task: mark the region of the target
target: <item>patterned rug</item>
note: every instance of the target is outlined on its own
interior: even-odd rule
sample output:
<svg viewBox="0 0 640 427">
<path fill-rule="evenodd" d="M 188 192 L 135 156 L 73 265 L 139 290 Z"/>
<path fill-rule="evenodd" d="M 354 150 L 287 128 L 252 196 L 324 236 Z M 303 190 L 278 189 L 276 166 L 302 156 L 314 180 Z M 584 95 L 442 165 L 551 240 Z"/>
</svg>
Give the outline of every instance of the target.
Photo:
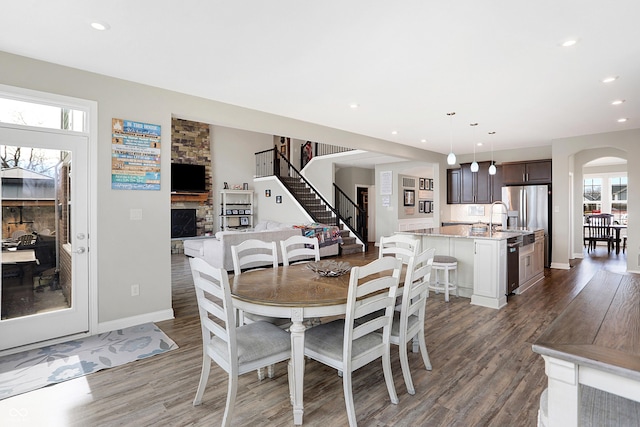
<svg viewBox="0 0 640 427">
<path fill-rule="evenodd" d="M 0 400 L 46 386 L 86 375 L 95 372 L 159 354 L 178 348 L 176 344 L 153 323 L 149 323 L 59 344 L 0 357 Z"/>
</svg>

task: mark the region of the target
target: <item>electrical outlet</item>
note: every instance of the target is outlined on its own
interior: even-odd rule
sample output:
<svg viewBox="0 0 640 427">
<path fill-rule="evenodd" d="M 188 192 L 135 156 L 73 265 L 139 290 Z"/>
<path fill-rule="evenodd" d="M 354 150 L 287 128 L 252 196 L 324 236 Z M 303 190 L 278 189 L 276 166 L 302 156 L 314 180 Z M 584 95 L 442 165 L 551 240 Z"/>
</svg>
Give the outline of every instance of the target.
<svg viewBox="0 0 640 427">
<path fill-rule="evenodd" d="M 131 286 L 131 296 L 136 297 L 134 296 L 139 296 L 139 284 L 134 284 L 132 285 Z"/>
</svg>

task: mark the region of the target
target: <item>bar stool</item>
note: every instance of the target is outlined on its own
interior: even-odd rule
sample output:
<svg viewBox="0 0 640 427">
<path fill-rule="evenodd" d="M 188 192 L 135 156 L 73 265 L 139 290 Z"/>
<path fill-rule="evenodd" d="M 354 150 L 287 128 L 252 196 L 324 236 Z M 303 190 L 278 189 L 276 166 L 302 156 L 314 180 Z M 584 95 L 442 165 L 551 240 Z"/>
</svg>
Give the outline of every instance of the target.
<svg viewBox="0 0 640 427">
<path fill-rule="evenodd" d="M 444 291 L 445 295 L 445 301 L 449 302 L 449 291 L 454 290 L 457 298 L 458 296 L 458 291 L 457 284 L 450 280 L 450 272 L 455 272 L 457 283 L 457 259 L 451 256 L 437 255 L 433 257 L 432 272 L 435 272 L 435 283 L 429 285 L 429 289 L 434 290 L 438 293 L 440 291 Z M 439 279 L 439 272 L 444 271 L 444 282 L 441 283 Z"/>
</svg>

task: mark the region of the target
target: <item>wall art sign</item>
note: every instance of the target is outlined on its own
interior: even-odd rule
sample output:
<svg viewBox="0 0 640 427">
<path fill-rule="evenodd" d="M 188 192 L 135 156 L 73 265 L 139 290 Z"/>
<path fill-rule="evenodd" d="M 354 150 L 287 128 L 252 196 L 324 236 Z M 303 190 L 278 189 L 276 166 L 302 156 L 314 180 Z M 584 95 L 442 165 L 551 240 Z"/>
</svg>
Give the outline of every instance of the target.
<svg viewBox="0 0 640 427">
<path fill-rule="evenodd" d="M 144 123 L 121 119 L 112 118 L 112 189 L 123 190 L 160 190 L 160 182 L 161 168 L 160 164 L 161 142 L 161 125 Z"/>
</svg>

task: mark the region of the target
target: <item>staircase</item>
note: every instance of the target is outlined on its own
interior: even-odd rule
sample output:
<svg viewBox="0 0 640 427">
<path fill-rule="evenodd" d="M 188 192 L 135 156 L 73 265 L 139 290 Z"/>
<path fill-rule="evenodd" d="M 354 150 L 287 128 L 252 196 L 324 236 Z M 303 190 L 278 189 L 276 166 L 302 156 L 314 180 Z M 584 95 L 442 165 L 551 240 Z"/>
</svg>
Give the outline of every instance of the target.
<svg viewBox="0 0 640 427">
<path fill-rule="evenodd" d="M 357 242 L 355 237 L 351 236 L 349 230 L 342 229 L 340 232 L 342 239 L 342 243 L 340 249 L 340 253 L 343 255 L 359 253 L 363 253 L 363 245 Z"/>
<path fill-rule="evenodd" d="M 316 196 L 315 192 L 308 187 L 305 182 L 300 179 L 291 177 L 280 177 L 281 181 L 290 192 L 303 207 L 315 222 L 331 225 L 337 225 L 341 230 L 342 243 L 340 246 L 340 253 L 344 255 L 363 252 L 363 244 L 357 243 L 356 238 L 351 236 L 349 229 L 345 230 L 341 222 L 337 220 L 336 216 L 328 206 L 320 199 Z"/>
<path fill-rule="evenodd" d="M 280 179 L 284 185 L 309 214 L 315 222 L 331 225 L 337 225 L 337 221 L 335 216 L 333 213 L 321 199 L 317 198 L 315 194 L 302 180 L 290 177 L 280 177 Z"/>
<path fill-rule="evenodd" d="M 277 177 L 283 185 L 315 222 L 330 225 L 336 225 L 342 230 L 341 234 L 343 242 L 340 247 L 340 253 L 366 252 L 367 239 L 366 220 L 362 221 L 362 218 L 366 218 L 366 213 L 358 207 L 334 184 L 334 189 L 336 193 L 336 207 L 331 206 L 323 197 L 278 150 L 274 148 L 256 153 L 256 177 L 273 176 Z M 352 224 L 356 218 L 363 224 Z"/>
</svg>

